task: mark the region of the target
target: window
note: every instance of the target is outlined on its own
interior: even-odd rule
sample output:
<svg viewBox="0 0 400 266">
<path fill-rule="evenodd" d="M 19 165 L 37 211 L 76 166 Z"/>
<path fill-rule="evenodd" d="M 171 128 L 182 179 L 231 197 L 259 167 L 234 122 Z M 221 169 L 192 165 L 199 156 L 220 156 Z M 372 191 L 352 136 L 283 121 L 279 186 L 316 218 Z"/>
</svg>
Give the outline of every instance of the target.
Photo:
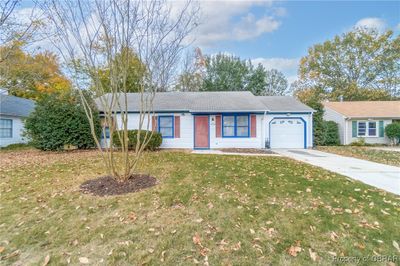
<svg viewBox="0 0 400 266">
<path fill-rule="evenodd" d="M 0 138 L 12 138 L 12 119 L 0 119 Z"/>
<path fill-rule="evenodd" d="M 223 137 L 249 137 L 249 116 L 247 115 L 224 115 L 223 118 Z"/>
<path fill-rule="evenodd" d="M 368 135 L 371 136 L 376 136 L 377 134 L 376 122 L 368 122 Z"/>
<path fill-rule="evenodd" d="M 104 126 L 104 132 L 101 133 L 101 138 L 104 138 L 104 134 L 106 139 L 107 138 L 110 138 L 110 129 L 107 125 L 105 128 Z"/>
<path fill-rule="evenodd" d="M 231 137 L 235 136 L 235 116 L 224 116 L 223 119 L 223 136 Z"/>
<path fill-rule="evenodd" d="M 159 120 L 158 123 L 159 127 L 158 130 L 162 135 L 163 138 L 173 138 L 174 136 L 174 128 L 173 123 L 174 121 L 173 116 L 159 116 Z"/>
<path fill-rule="evenodd" d="M 358 124 L 358 137 L 376 137 L 377 135 L 377 123 L 376 121 L 370 122 L 363 121 L 359 121 Z"/>
<path fill-rule="evenodd" d="M 366 134 L 366 122 L 358 122 L 358 136 L 365 136 Z"/>
</svg>

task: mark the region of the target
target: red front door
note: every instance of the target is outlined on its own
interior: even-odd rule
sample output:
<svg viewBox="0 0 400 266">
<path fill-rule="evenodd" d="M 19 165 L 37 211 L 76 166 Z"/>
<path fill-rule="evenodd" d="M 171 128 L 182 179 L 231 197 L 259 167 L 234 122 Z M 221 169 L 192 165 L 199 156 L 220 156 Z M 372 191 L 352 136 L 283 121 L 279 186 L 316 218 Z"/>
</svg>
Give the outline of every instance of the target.
<svg viewBox="0 0 400 266">
<path fill-rule="evenodd" d="M 209 117 L 207 116 L 195 116 L 194 118 L 195 120 L 194 125 L 195 123 L 194 143 L 194 147 L 197 148 L 209 148 Z"/>
</svg>

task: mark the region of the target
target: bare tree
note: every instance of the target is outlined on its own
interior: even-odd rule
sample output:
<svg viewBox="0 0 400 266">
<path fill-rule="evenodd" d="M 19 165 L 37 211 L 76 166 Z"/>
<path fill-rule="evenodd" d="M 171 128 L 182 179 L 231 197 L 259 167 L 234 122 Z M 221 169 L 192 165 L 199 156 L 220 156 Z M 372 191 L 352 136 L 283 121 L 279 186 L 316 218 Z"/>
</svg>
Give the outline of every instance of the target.
<svg viewBox="0 0 400 266">
<path fill-rule="evenodd" d="M 35 7 L 31 8 L 28 16 L 23 18 L 17 18 L 15 13 L 16 9 L 22 0 L 0 0 L 0 45 L 3 49 L 0 49 L 0 64 L 6 60 L 8 56 L 12 53 L 14 47 L 19 45 L 22 43 L 27 43 L 28 41 L 32 41 L 37 38 L 33 38 L 34 34 L 41 25 L 41 22 L 37 13 L 35 13 Z"/>
<path fill-rule="evenodd" d="M 92 130 L 92 134 L 110 175 L 120 181 L 124 181 L 131 177 L 135 170 L 141 156 L 152 135 L 149 131 L 153 109 L 153 100 L 157 91 L 165 91 L 169 84 L 174 66 L 179 59 L 181 53 L 184 48 L 183 41 L 196 25 L 198 8 L 190 2 L 185 3 L 178 9 L 172 6 L 170 1 L 96 0 L 91 1 L 81 0 L 72 1 L 66 0 L 50 0 L 41 5 L 49 20 L 56 37 L 52 42 L 59 50 L 66 62 L 70 62 L 74 85 L 82 92 L 86 88 L 80 76 L 83 67 L 92 84 L 93 94 L 102 113 L 105 124 L 109 126 L 110 136 L 117 135 L 122 146 L 120 151 L 114 150 L 112 136 L 107 146 L 101 145 L 101 141 L 95 133 L 93 121 L 94 110 L 81 92 L 82 103 L 85 108 Z M 139 82 L 139 117 L 137 143 L 133 153 L 128 151 L 128 88 L 127 83 L 128 71 L 132 71 L 132 66 L 128 65 L 134 55 L 141 61 L 146 69 Z M 110 88 L 105 88 L 100 79 L 98 68 L 108 66 L 109 74 Z M 104 139 L 106 134 L 103 128 Z M 118 60 L 114 60 L 118 54 Z"/>
<path fill-rule="evenodd" d="M 200 91 L 202 87 L 203 83 L 203 77 L 206 64 L 201 49 L 197 47 L 193 50 L 187 51 L 183 59 L 182 65 L 182 69 L 180 74 L 178 77 L 175 87 L 175 91 Z"/>
</svg>

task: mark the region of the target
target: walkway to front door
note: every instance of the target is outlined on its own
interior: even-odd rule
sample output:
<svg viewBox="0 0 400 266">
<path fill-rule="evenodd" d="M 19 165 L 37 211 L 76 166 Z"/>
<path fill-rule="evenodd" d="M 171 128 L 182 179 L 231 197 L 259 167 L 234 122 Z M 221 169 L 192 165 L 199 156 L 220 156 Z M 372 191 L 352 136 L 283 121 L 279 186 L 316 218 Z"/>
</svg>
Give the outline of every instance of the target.
<svg viewBox="0 0 400 266">
<path fill-rule="evenodd" d="M 197 149 L 209 149 L 209 120 L 209 116 L 207 115 L 196 115 L 198 116 L 194 116 L 194 148 Z"/>
</svg>

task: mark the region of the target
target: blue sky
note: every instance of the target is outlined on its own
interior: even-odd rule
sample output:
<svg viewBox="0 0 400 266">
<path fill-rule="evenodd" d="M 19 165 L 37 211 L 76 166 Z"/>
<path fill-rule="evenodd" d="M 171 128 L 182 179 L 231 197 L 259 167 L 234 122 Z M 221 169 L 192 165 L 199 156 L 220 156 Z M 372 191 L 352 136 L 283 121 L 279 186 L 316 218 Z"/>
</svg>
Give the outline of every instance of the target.
<svg viewBox="0 0 400 266">
<path fill-rule="evenodd" d="M 400 33 L 400 1 L 277 1 L 273 0 L 263 1 L 254 1 L 250 0 L 240 1 L 197 1 L 201 9 L 201 18 L 200 25 L 191 36 L 194 41 L 193 46 L 201 48 L 204 54 L 213 54 L 221 52 L 237 55 L 244 59 L 250 59 L 256 64 L 261 63 L 268 69 L 275 68 L 282 71 L 288 78 L 291 83 L 296 77 L 298 62 L 301 57 L 307 54 L 307 49 L 314 44 L 322 42 L 352 29 L 357 26 L 376 28 L 381 31 L 388 29 L 394 30 L 396 35 Z M 20 9 L 32 7 L 32 0 L 23 0 Z M 173 6 L 180 6 L 182 2 L 171 0 Z"/>
<path fill-rule="evenodd" d="M 197 44 L 207 55 L 219 52 L 224 52 L 237 55 L 243 58 L 253 59 L 255 63 L 262 63 L 268 68 L 276 68 L 284 72 L 291 82 L 295 79 L 299 58 L 307 54 L 307 49 L 314 44 L 322 42 L 352 29 L 356 26 L 374 27 L 379 30 L 392 29 L 396 34 L 400 34 L 400 1 L 384 1 L 270 1 L 266 2 L 248 1 L 214 2 L 206 1 L 201 3 L 205 19 L 199 30 L 195 35 Z M 207 37 L 209 34 L 215 38 Z"/>
</svg>

